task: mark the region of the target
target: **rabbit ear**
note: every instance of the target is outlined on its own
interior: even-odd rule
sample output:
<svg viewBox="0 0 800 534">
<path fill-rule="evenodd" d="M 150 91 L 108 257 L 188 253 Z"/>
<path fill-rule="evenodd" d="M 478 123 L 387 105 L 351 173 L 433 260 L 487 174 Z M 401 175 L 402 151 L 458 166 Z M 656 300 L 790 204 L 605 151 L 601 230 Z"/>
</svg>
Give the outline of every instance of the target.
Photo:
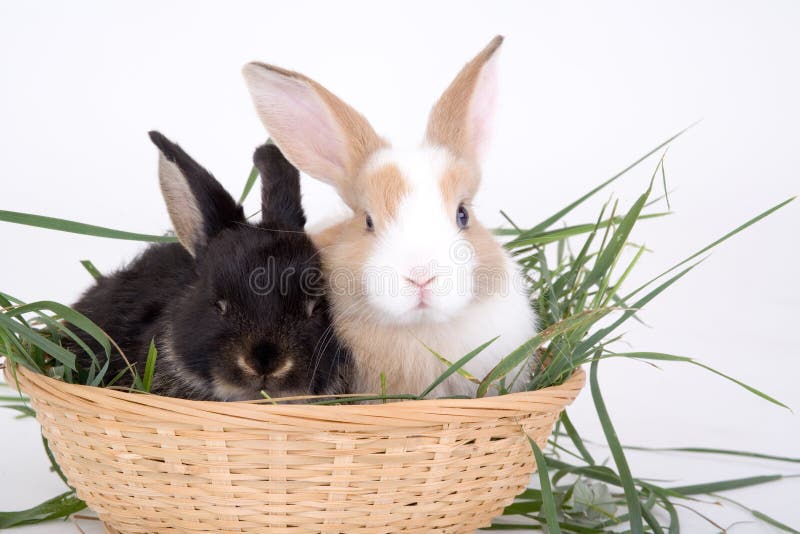
<svg viewBox="0 0 800 534">
<path fill-rule="evenodd" d="M 480 159 L 488 141 L 494 112 L 496 91 L 496 66 L 497 52 L 503 41 L 503 36 L 496 36 L 478 55 L 465 65 L 431 110 L 427 130 L 427 139 L 430 143 L 447 147 L 457 155 L 461 157 L 477 163 Z"/>
<path fill-rule="evenodd" d="M 254 164 L 261 175 L 262 185 L 262 225 L 271 228 L 286 228 L 303 231 L 306 221 L 301 202 L 300 183 L 299 171 L 287 160 L 276 145 L 268 143 L 256 149 L 253 158 Z"/>
<path fill-rule="evenodd" d="M 242 209 L 211 174 L 197 163 L 178 146 L 156 131 L 150 131 L 150 138 L 160 151 L 159 164 L 159 179 L 161 188 L 176 235 L 181 244 L 194 256 L 207 244 L 208 240 L 229 225 L 246 222 Z"/>
<path fill-rule="evenodd" d="M 261 63 L 249 63 L 244 67 L 243 72 L 257 112 L 271 137 L 285 155 L 295 166 L 313 177 L 334 185 L 344 200 L 350 204 L 353 200 L 352 182 L 368 156 L 385 144 L 364 117 L 316 82 L 300 74 Z"/>
</svg>

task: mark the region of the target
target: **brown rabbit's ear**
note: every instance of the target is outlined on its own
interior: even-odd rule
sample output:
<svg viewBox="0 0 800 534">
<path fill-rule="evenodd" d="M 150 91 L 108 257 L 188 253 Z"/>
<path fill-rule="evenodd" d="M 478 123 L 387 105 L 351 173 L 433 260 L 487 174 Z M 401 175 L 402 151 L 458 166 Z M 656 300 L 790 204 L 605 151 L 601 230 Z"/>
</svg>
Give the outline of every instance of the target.
<svg viewBox="0 0 800 534">
<path fill-rule="evenodd" d="M 478 55 L 465 65 L 431 110 L 427 128 L 427 139 L 429 143 L 446 147 L 460 157 L 478 163 L 488 142 L 494 113 L 496 90 L 496 59 L 503 40 L 503 36 L 496 36 Z"/>
<path fill-rule="evenodd" d="M 281 151 L 292 164 L 309 175 L 335 186 L 344 200 L 351 205 L 353 201 L 352 182 L 368 156 L 385 144 L 364 117 L 318 83 L 300 74 L 262 63 L 249 63 L 244 67 L 243 72 L 258 114 L 269 134 Z"/>
</svg>

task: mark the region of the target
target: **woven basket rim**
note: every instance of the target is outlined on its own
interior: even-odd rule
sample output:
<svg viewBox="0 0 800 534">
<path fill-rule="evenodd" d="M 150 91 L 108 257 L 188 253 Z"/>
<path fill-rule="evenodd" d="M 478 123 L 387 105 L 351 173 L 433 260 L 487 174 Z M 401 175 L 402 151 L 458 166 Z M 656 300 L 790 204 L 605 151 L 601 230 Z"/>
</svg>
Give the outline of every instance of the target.
<svg viewBox="0 0 800 534">
<path fill-rule="evenodd" d="M 585 371 L 578 367 L 564 383 L 537 390 L 473 399 L 431 399 L 394 401 L 386 403 L 350 405 L 275 404 L 246 401 L 223 402 L 181 399 L 63 382 L 16 364 L 15 368 L 20 387 L 30 398 L 46 397 L 49 402 L 87 411 L 111 411 L 133 415 L 145 414 L 152 420 L 167 422 L 180 418 L 205 419 L 222 423 L 250 426 L 266 421 L 307 420 L 313 427 L 315 422 L 330 424 L 337 421 L 360 422 L 368 426 L 418 426 L 439 419 L 479 421 L 508 417 L 522 416 L 544 408 L 559 409 L 571 404 L 585 383 Z M 11 369 L 6 368 L 6 376 L 10 385 L 14 387 Z"/>
</svg>

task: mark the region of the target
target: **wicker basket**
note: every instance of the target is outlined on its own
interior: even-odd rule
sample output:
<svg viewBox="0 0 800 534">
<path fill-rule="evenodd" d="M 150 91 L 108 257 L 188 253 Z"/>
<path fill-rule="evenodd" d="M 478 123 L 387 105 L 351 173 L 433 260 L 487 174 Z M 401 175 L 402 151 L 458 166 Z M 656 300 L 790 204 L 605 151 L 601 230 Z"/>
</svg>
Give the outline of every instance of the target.
<svg viewBox="0 0 800 534">
<path fill-rule="evenodd" d="M 109 532 L 149 534 L 195 532 L 233 533 L 254 532 L 396 533 L 469 532 L 488 525 L 527 485 L 536 466 L 526 434 L 543 447 L 561 411 L 574 400 L 584 384 L 585 374 L 580 369 L 563 385 L 536 391 L 470 400 L 428 400 L 368 405 L 327 406 L 205 402 L 184 400 L 62 383 L 19 367 L 17 373 L 21 390 L 27 394 L 58 462 L 77 494 L 97 513 Z"/>
</svg>

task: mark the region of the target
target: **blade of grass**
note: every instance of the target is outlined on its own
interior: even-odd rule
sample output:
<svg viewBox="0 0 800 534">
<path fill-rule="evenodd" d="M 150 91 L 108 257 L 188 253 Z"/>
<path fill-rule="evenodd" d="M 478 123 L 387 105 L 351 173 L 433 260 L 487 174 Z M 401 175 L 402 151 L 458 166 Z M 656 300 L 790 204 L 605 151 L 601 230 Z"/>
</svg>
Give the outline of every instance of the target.
<svg viewBox="0 0 800 534">
<path fill-rule="evenodd" d="M 598 360 L 596 356 L 592 361 L 590 368 L 590 387 L 594 404 L 610 449 L 619 473 L 619 477 L 622 483 L 630 517 L 631 534 L 643 534 L 644 530 L 641 506 L 633 478 L 624 453 L 606 407 L 600 389 L 597 376 Z"/>
<path fill-rule="evenodd" d="M 711 496 L 731 503 L 740 508 L 746 511 L 758 519 L 778 529 L 791 534 L 800 534 L 800 531 L 797 530 L 759 511 L 750 508 L 737 501 L 725 496 L 713 494 Z"/>
<path fill-rule="evenodd" d="M 800 475 L 784 475 L 777 474 L 773 475 L 765 475 L 705 483 L 665 488 L 671 491 L 686 496 L 717 493 L 720 492 L 760 485 L 781 480 L 788 478 L 795 478 Z"/>
<path fill-rule="evenodd" d="M 418 400 L 416 395 L 406 394 L 399 394 L 397 395 L 372 395 L 356 396 L 352 397 L 310 402 L 309 404 L 318 405 L 324 405 L 347 404 L 357 402 L 372 401 L 395 400 Z"/>
<path fill-rule="evenodd" d="M 258 169 L 253 165 L 246 181 L 245 186 L 240 197 L 238 202 L 240 205 L 243 204 L 251 191 L 259 175 Z"/>
<path fill-rule="evenodd" d="M 29 328 L 22 325 L 18 322 L 7 316 L 3 313 L 0 313 L 0 326 L 17 335 L 38 347 L 72 371 L 76 371 L 76 360 L 75 355 Z"/>
<path fill-rule="evenodd" d="M 598 221 L 598 223 L 586 223 L 578 225 L 568 226 L 554 230 L 545 231 L 533 233 L 529 231 L 505 244 L 506 248 L 512 250 L 527 246 L 541 246 L 580 235 L 589 233 L 596 229 L 604 229 L 614 224 L 618 224 L 622 220 L 621 216 Z M 639 220 L 646 220 L 664 217 L 672 214 L 672 212 L 655 212 L 657 213 L 640 214 Z M 513 230 L 503 229 L 495 230 L 495 235 L 512 235 Z"/>
<path fill-rule="evenodd" d="M 152 338 L 149 346 L 142 383 L 144 391 L 150 393 L 156 365 L 157 356 L 158 356 L 154 340 Z"/>
<path fill-rule="evenodd" d="M 545 342 L 572 329 L 580 328 L 592 323 L 609 313 L 613 309 L 608 308 L 599 310 L 588 310 L 564 319 L 542 331 L 513 351 L 496 365 L 486 376 L 482 381 L 476 393 L 476 397 L 484 397 L 492 383 L 504 377 L 527 359 Z"/>
<path fill-rule="evenodd" d="M 700 121 L 696 121 L 663 142 L 654 148 L 625 168 L 578 199 L 549 217 L 532 228 L 531 232 L 538 232 L 547 228 L 562 218 L 578 206 L 593 196 L 598 192 L 618 179 L 629 171 L 672 142 L 698 123 Z"/>
<path fill-rule="evenodd" d="M 89 260 L 81 260 L 81 264 L 87 271 L 95 280 L 102 278 L 102 274 L 100 272 L 93 263 Z"/>
<path fill-rule="evenodd" d="M 568 436 L 569 436 L 572 442 L 583 458 L 589 465 L 595 465 L 595 460 L 589 452 L 580 436 L 571 421 L 566 410 L 561 413 L 560 419 Z"/>
<path fill-rule="evenodd" d="M 0 221 L 53 230 L 71 233 L 98 237 L 145 242 L 169 243 L 178 241 L 174 236 L 161 236 L 136 233 L 118 230 L 62 219 L 32 214 L 2 210 L 0 210 Z"/>
<path fill-rule="evenodd" d="M 249 174 L 242 192 L 239 199 L 238 204 L 242 205 L 245 201 L 252 189 L 259 175 L 258 169 L 254 165 Z M 271 138 L 267 138 L 266 144 L 271 145 L 275 145 Z"/>
<path fill-rule="evenodd" d="M 645 447 L 639 446 L 623 445 L 623 449 L 653 452 L 677 452 L 698 453 L 720 455 L 728 455 L 785 462 L 796 463 L 800 463 L 800 458 L 769 455 L 760 453 L 722 449 L 695 447 Z"/>
<path fill-rule="evenodd" d="M 800 534 L 800 531 L 797 530 L 757 510 L 751 510 L 751 514 L 755 517 L 768 524 L 783 531 L 788 532 L 792 534 Z"/>
<path fill-rule="evenodd" d="M 797 197 L 795 196 L 781 202 L 750 219 L 733 230 L 725 234 L 708 245 L 702 248 L 658 275 L 627 295 L 623 300 L 627 301 L 633 296 L 657 280 L 714 248 L 724 242 L 763 219 L 794 201 Z"/>
<path fill-rule="evenodd" d="M 46 454 L 51 464 L 52 471 L 56 473 L 66 486 L 73 489 L 69 484 L 67 479 L 56 460 L 54 455 L 49 445 L 48 441 L 42 433 L 41 437 L 43 446 Z"/>
<path fill-rule="evenodd" d="M 76 496 L 74 492 L 70 491 L 48 500 L 39 505 L 26 510 L 11 512 L 0 512 L 0 529 L 4 529 L 24 525 L 38 523 L 44 521 L 68 516 L 86 508 L 85 503 Z"/>
<path fill-rule="evenodd" d="M 440 384 L 450 376 L 461 368 L 497 340 L 499 336 L 496 337 L 484 343 L 471 351 L 454 363 L 428 386 L 418 397 L 418 399 L 423 399 Z"/>
<path fill-rule="evenodd" d="M 551 534 L 560 534 L 561 530 L 559 525 L 555 501 L 549 479 L 547 463 L 542 452 L 533 439 L 528 438 L 534 453 L 541 488 L 542 500 L 542 508 L 546 521 L 547 526 Z"/>
<path fill-rule="evenodd" d="M 594 351 L 594 346 L 627 320 L 645 305 L 700 264 L 703 260 L 691 265 L 651 291 L 630 306 L 632 307 L 626 311 L 616 320 L 610 325 L 597 331 L 586 339 L 575 349 L 575 353 L 579 355 Z M 632 295 L 630 295 L 623 300 L 627 301 Z"/>
<path fill-rule="evenodd" d="M 704 369 L 734 383 L 753 394 L 778 406 L 791 410 L 788 406 L 769 395 L 732 377 L 694 359 L 689 357 L 661 353 L 649 352 L 630 352 L 626 353 L 611 353 L 615 357 L 628 357 L 638 359 L 665 361 L 672 361 L 688 363 Z"/>
<path fill-rule="evenodd" d="M 663 530 L 658 522 L 651 512 L 646 507 L 642 507 L 642 513 L 646 523 L 648 524 L 655 534 L 664 534 Z"/>
</svg>

